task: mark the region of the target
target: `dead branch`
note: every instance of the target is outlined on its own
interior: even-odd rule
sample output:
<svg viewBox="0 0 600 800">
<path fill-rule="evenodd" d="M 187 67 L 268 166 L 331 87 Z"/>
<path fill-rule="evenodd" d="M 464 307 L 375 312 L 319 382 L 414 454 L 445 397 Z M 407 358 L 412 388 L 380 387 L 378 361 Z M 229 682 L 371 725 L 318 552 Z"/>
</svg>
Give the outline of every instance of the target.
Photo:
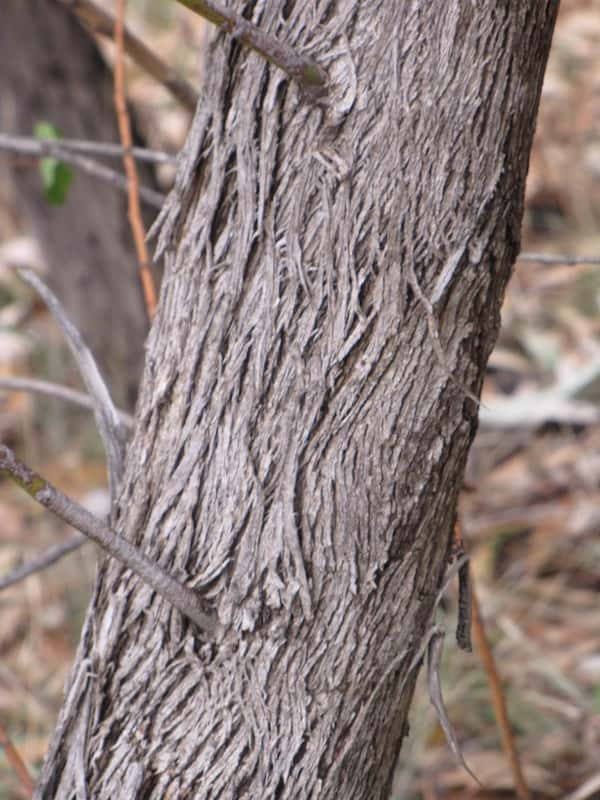
<svg viewBox="0 0 600 800">
<path fill-rule="evenodd" d="M 64 542 L 50 547 L 45 552 L 26 563 L 21 565 L 5 576 L 0 579 L 0 591 L 10 587 L 24 580 L 28 577 L 47 568 L 80 547 L 89 540 L 83 535 L 78 534 Z"/>
<path fill-rule="evenodd" d="M 15 377 L 0 377 L 0 390 L 9 391 L 23 391 L 41 394 L 68 402 L 90 410 L 94 410 L 94 403 L 90 396 L 84 393 L 62 385 L 38 379 Z M 133 417 L 125 411 L 117 409 L 120 422 L 129 432 L 133 427 Z"/>
<path fill-rule="evenodd" d="M 126 434 L 113 401 L 92 354 L 77 329 L 67 316 L 61 304 L 54 294 L 33 271 L 19 268 L 18 272 L 22 279 L 32 287 L 39 294 L 62 329 L 94 406 L 94 416 L 106 452 L 111 504 L 114 500 L 123 471 Z"/>
<path fill-rule="evenodd" d="M 199 96 L 196 89 L 152 51 L 136 36 L 125 28 L 124 33 L 124 42 L 125 50 L 129 56 L 136 64 L 159 82 L 189 111 L 194 112 Z M 91 0 L 59 0 L 76 15 L 85 27 L 92 32 L 113 39 L 115 21 L 112 15 L 107 12 Z"/>
<path fill-rule="evenodd" d="M 52 142 L 14 137 L 0 133 L 0 151 L 18 153 L 38 158 L 49 156 L 55 157 L 66 163 L 70 164 L 95 177 L 108 183 L 122 191 L 127 191 L 127 182 L 123 175 L 93 159 L 71 151 L 67 148 L 61 148 L 60 140 Z M 162 207 L 165 198 L 162 194 L 143 186 L 140 190 L 140 196 L 146 204 L 158 209 Z"/>
</svg>

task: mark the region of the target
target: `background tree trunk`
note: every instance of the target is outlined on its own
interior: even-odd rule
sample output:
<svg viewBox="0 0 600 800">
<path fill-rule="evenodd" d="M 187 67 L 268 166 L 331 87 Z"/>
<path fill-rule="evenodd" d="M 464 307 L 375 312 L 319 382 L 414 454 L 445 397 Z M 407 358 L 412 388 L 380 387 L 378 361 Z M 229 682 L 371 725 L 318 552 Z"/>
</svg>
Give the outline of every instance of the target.
<svg viewBox="0 0 600 800">
<path fill-rule="evenodd" d="M 92 177 L 77 171 L 64 206 L 50 207 L 43 196 L 36 162 L 14 158 L 14 190 L 26 219 L 38 240 L 49 267 L 49 280 L 98 358 L 119 403 L 133 408 L 144 361 L 144 343 L 148 328 L 129 225 L 125 195 Z M 112 96 L 112 77 L 92 38 L 77 22 L 72 14 L 55 0 L 2 0 L 3 23 L 0 27 L 0 130 L 31 137 L 36 122 L 45 119 L 60 127 L 65 137 L 119 142 Z M 148 165 L 140 165 L 141 182 L 154 188 L 156 179 Z M 155 213 L 146 211 L 146 221 L 150 224 Z"/>
<path fill-rule="evenodd" d="M 416 675 L 412 666 L 428 634 L 435 597 L 446 567 L 456 502 L 468 448 L 475 432 L 478 408 L 461 386 L 477 393 L 498 328 L 501 299 L 518 248 L 524 184 L 538 101 L 557 8 L 555 0 L 531 0 L 516 4 L 485 2 L 286 2 L 235 3 L 246 16 L 322 62 L 335 83 L 324 112 L 310 104 L 280 71 L 220 35 L 211 46 L 206 97 L 200 105 L 163 220 L 160 243 L 167 253 L 167 271 L 158 315 L 151 332 L 137 425 L 114 525 L 173 573 L 198 589 L 224 626 L 223 639 L 208 642 L 119 564 L 103 562 L 57 731 L 44 768 L 37 797 L 89 796 L 155 798 L 384 798 L 389 792 Z"/>
</svg>

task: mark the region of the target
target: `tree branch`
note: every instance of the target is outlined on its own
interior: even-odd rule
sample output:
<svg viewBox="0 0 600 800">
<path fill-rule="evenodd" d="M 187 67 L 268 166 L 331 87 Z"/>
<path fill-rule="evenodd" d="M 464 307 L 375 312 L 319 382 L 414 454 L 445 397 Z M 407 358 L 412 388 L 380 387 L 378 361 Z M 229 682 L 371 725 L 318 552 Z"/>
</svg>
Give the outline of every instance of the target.
<svg viewBox="0 0 600 800">
<path fill-rule="evenodd" d="M 305 93 L 314 101 L 324 98 L 327 93 L 327 73 L 312 59 L 300 54 L 293 48 L 267 33 L 241 16 L 211 0 L 177 0 L 183 5 L 216 25 L 284 71 L 301 86 Z"/>
<path fill-rule="evenodd" d="M 0 578 L 0 591 L 1 591 L 22 581 L 29 576 L 45 569 L 80 547 L 89 540 L 81 534 L 77 534 L 64 542 L 49 548 L 43 553 L 18 567 L 8 574 Z"/>
<path fill-rule="evenodd" d="M 142 219 L 139 191 L 139 180 L 136 162 L 130 154 L 133 143 L 130 120 L 125 94 L 124 22 L 125 8 L 125 0 L 117 0 L 114 31 L 115 48 L 114 81 L 114 101 L 120 138 L 124 149 L 123 161 L 128 187 L 128 219 L 133 238 L 138 265 L 138 272 L 148 318 L 151 322 L 156 311 L 157 299 L 157 292 L 155 280 L 151 268 L 151 260 L 149 256 L 144 223 Z"/>
<path fill-rule="evenodd" d="M 218 632 L 219 626 L 215 616 L 207 614 L 202 610 L 197 594 L 173 578 L 158 565 L 149 559 L 127 540 L 120 536 L 86 509 L 69 498 L 38 474 L 19 461 L 8 447 L 0 444 L 0 475 L 4 474 L 14 481 L 36 501 L 95 542 L 123 565 L 129 568 L 158 594 L 208 635 L 214 637 Z"/>
<path fill-rule="evenodd" d="M 37 379 L 16 377 L 0 377 L 0 390 L 11 391 L 23 391 L 41 394 L 68 402 L 90 410 L 94 410 L 94 403 L 90 396 L 84 393 L 62 385 Z M 133 416 L 117 408 L 117 412 L 121 425 L 128 430 L 133 429 Z"/>
<path fill-rule="evenodd" d="M 177 156 L 169 153 L 137 147 L 127 150 L 118 144 L 77 139 L 68 139 L 46 140 L 23 136 L 16 136 L 0 133 L 0 149 L 9 152 L 20 153 L 37 157 L 47 156 L 64 160 L 65 153 L 76 153 L 117 159 L 121 159 L 126 152 L 129 152 L 136 160 L 159 164 L 168 164 L 175 165 L 177 161 Z"/>
<path fill-rule="evenodd" d="M 447 711 L 443 699 L 439 673 L 443 648 L 444 634 L 441 630 L 436 630 L 431 637 L 428 644 L 427 679 L 430 700 L 434 708 L 448 744 L 457 761 L 476 782 L 480 787 L 482 784 L 466 763 L 459 743 L 448 717 Z"/>
<path fill-rule="evenodd" d="M 600 265 L 600 257 L 593 257 L 569 255 L 554 255 L 530 252 L 524 252 L 518 255 L 518 260 L 534 262 L 546 264 L 553 264 L 570 266 L 581 265 Z"/>
<path fill-rule="evenodd" d="M 0 133 L 0 151 L 15 152 L 38 158 L 50 155 L 74 166 L 89 174 L 106 182 L 123 191 L 127 191 L 127 182 L 123 175 L 108 167 L 94 160 L 70 151 L 66 148 L 61 149 L 59 140 L 51 142 L 47 141 L 27 140 L 17 137 L 13 137 Z M 140 196 L 146 204 L 161 210 L 165 198 L 163 194 L 142 186 L 140 190 Z"/>
<path fill-rule="evenodd" d="M 0 747 L 4 749 L 6 758 L 29 797 L 34 789 L 34 783 L 19 753 L 13 744 L 5 728 L 0 723 Z"/>
<path fill-rule="evenodd" d="M 111 502 L 114 502 L 123 471 L 126 434 L 107 387 L 103 379 L 92 354 L 77 329 L 68 317 L 58 299 L 36 274 L 30 270 L 19 268 L 18 273 L 25 282 L 37 291 L 62 329 L 93 403 L 95 420 L 106 452 Z"/>
<path fill-rule="evenodd" d="M 189 111 L 194 112 L 199 98 L 197 90 L 152 51 L 136 36 L 125 28 L 124 35 L 124 42 L 125 50 L 129 56 L 135 63 L 158 81 Z M 114 17 L 90 0 L 60 0 L 60 2 L 75 14 L 87 29 L 92 32 L 112 39 L 114 34 Z"/>
</svg>

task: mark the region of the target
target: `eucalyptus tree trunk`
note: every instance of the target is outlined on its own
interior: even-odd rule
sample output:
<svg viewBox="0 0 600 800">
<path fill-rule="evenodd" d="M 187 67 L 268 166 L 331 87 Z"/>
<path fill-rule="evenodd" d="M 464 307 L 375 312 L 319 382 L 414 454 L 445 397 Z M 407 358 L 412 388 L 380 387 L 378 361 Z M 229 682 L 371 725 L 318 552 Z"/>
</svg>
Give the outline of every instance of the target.
<svg viewBox="0 0 600 800">
<path fill-rule="evenodd" d="M 385 798 L 403 738 L 418 663 L 446 566 L 465 459 L 478 422 L 475 401 L 497 332 L 501 299 L 519 246 L 524 184 L 543 75 L 557 8 L 556 0 L 527 0 L 517 3 L 405 0 L 305 2 L 238 2 L 229 4 L 326 67 L 333 87 L 319 108 L 279 70 L 220 34 L 210 47 L 207 84 L 159 230 L 167 266 L 158 315 L 151 331 L 135 432 L 113 525 L 177 577 L 196 588 L 223 628 L 216 639 L 194 629 L 133 575 L 113 562 L 103 561 L 59 722 L 36 797 L 151 798 Z"/>
</svg>

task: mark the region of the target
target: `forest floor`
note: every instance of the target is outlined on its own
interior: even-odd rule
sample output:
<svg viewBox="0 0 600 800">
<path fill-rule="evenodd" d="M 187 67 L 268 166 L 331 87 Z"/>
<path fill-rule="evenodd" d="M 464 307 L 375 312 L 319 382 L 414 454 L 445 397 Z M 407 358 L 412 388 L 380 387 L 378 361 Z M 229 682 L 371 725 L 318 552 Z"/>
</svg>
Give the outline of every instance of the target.
<svg viewBox="0 0 600 800">
<path fill-rule="evenodd" d="M 492 645 L 526 779 L 534 798 L 600 799 L 600 264 L 555 263 L 518 259 L 505 303 L 501 336 L 491 358 L 483 394 L 480 429 L 470 456 L 459 519 L 488 636 Z M 523 252 L 600 257 L 600 0 L 563 0 L 545 83 L 526 196 Z M 27 764 L 35 771 L 40 766 L 56 716 L 94 576 L 95 550 L 89 544 L 49 568 L 0 594 L 0 721 Z M 445 703 L 465 758 L 485 788 L 478 787 L 452 757 L 421 676 L 411 716 L 411 729 L 398 766 L 394 798 L 516 798 L 492 707 L 487 677 L 478 652 L 462 653 L 452 638 L 458 600 L 453 586 L 439 620 L 448 628 L 442 674 Z M 23 393 L 0 394 L 0 440 L 17 446 L 24 459 L 67 493 L 101 512 L 107 502 L 101 449 L 90 419 L 54 401 Z M 13 279 L 5 264 L 36 261 L 35 249 L 17 209 L 0 205 L 0 375 L 30 375 L 78 386 L 78 378 L 51 319 Z M 0 576 L 73 533 L 34 505 L 7 481 L 0 484 Z M 180 8 L 165 13 L 163 3 L 132 1 L 133 23 L 146 40 L 198 84 L 198 52 L 205 30 Z M 130 86 L 152 146 L 173 151 L 180 147 L 190 120 L 161 90 L 133 69 Z M 25 796 L 5 758 L 0 753 L 0 799 Z"/>
</svg>

